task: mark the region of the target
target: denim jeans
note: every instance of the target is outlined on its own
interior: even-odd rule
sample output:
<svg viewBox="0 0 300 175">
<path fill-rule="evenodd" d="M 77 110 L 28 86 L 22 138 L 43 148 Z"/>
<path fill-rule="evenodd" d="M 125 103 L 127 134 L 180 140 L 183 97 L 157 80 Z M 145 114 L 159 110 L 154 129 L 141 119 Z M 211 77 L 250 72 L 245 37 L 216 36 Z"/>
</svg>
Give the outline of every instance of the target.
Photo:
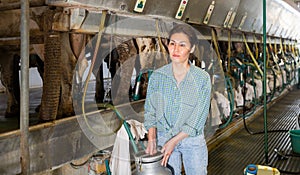
<svg viewBox="0 0 300 175">
<path fill-rule="evenodd" d="M 174 175 L 181 175 L 182 167 L 182 161 L 185 168 L 185 174 L 188 175 L 206 175 L 207 173 L 208 157 L 208 152 L 204 135 L 198 135 L 200 136 L 186 138 L 179 142 L 173 151 L 168 161 L 168 165 L 172 170 Z M 163 146 L 167 141 L 165 137 L 164 139 L 163 133 L 159 132 L 157 134 L 158 142 L 158 146 Z"/>
</svg>

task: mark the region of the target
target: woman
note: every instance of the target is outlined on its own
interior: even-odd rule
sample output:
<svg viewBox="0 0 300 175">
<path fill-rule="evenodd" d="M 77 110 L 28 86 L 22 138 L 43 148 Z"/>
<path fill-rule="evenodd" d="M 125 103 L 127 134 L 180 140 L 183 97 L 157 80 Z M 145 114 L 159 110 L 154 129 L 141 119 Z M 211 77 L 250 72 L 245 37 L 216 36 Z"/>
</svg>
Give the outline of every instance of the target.
<svg viewBox="0 0 300 175">
<path fill-rule="evenodd" d="M 190 54 L 194 52 L 197 42 L 197 37 L 194 31 L 190 26 L 181 24 L 174 27 L 169 34 L 169 42 L 168 47 L 171 63 L 156 70 L 152 73 L 149 81 L 145 106 L 145 126 L 148 131 L 148 143 L 146 153 L 152 154 L 156 153 L 156 145 L 162 145 L 161 151 L 164 155 L 162 161 L 162 165 L 170 167 L 175 175 L 181 174 L 183 160 L 186 175 L 200 175 L 207 174 L 208 155 L 207 148 L 203 132 L 206 119 L 209 111 L 210 101 L 211 84 L 209 74 L 201 69 L 193 65 L 189 61 Z"/>
</svg>

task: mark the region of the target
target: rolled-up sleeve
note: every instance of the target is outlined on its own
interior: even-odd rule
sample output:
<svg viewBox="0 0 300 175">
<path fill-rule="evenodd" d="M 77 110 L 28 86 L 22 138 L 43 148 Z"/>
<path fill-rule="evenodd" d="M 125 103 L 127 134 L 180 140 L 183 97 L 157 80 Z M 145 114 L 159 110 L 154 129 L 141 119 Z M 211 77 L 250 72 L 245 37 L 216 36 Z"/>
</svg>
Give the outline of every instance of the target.
<svg viewBox="0 0 300 175">
<path fill-rule="evenodd" d="M 145 112 L 144 113 L 144 125 L 147 130 L 152 127 L 156 127 L 157 126 L 156 113 L 156 105 L 158 104 L 155 104 L 156 102 L 154 95 L 157 90 L 158 84 L 156 80 L 157 79 L 156 76 L 158 76 L 154 73 L 152 73 L 151 77 L 150 77 L 147 89 L 147 93 L 144 108 Z"/>
</svg>

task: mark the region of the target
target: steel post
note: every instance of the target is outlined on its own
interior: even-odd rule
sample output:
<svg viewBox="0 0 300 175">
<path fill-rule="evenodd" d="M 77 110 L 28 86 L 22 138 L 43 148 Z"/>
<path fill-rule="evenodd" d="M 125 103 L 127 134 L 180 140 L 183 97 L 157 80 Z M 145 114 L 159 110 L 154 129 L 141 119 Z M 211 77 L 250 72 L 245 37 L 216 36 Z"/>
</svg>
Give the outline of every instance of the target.
<svg viewBox="0 0 300 175">
<path fill-rule="evenodd" d="M 266 165 L 269 163 L 268 156 L 268 134 L 267 117 L 267 104 L 266 93 L 267 95 L 266 88 L 266 52 L 266 0 L 263 0 L 263 58 L 264 62 L 263 75 L 263 84 L 264 106 L 264 137 L 265 159 L 265 163 Z"/>
<path fill-rule="evenodd" d="M 29 175 L 30 173 L 30 159 L 28 139 L 29 131 L 29 0 L 22 0 L 21 3 L 21 25 L 20 29 L 21 33 L 21 80 L 20 103 L 20 132 L 21 130 L 20 137 L 20 152 L 21 174 L 25 175 Z"/>
</svg>

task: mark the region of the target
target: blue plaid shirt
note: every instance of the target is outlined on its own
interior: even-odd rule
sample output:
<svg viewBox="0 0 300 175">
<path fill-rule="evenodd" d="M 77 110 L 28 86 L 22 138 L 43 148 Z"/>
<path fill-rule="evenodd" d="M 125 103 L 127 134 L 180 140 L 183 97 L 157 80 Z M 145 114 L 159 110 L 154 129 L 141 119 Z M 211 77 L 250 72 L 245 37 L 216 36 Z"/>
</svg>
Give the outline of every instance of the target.
<svg viewBox="0 0 300 175">
<path fill-rule="evenodd" d="M 209 74 L 203 70 L 191 64 L 190 68 L 186 76 L 178 86 L 174 75 L 173 77 L 172 65 L 168 64 L 154 71 L 151 75 L 147 90 L 147 95 L 145 105 L 145 113 L 144 115 L 145 119 L 144 124 L 147 130 L 152 127 L 156 127 L 158 132 L 163 132 L 168 139 L 169 139 L 176 135 L 182 131 L 192 137 L 203 134 L 204 127 L 208 114 L 210 105 L 211 83 Z"/>
</svg>

